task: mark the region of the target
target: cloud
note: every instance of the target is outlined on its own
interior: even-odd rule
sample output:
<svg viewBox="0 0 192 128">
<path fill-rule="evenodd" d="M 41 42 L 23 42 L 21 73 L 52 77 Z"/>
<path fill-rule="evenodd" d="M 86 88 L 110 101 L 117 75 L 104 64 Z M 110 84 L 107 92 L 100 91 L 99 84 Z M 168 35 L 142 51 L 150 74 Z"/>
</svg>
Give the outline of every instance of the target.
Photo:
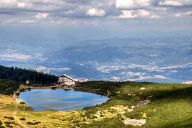
<svg viewBox="0 0 192 128">
<path fill-rule="evenodd" d="M 38 67 L 34 68 L 36 71 L 46 73 L 50 73 L 54 71 L 65 71 L 72 70 L 70 68 L 66 67 L 62 67 L 54 68 L 42 66 L 36 66 Z"/>
<path fill-rule="evenodd" d="M 173 6 L 177 7 L 182 6 L 192 5 L 192 1 L 190 0 L 161 0 L 160 2 L 159 0 L 159 5 L 162 6 Z"/>
<path fill-rule="evenodd" d="M 160 66 L 159 66 L 155 64 L 150 64 L 144 65 L 125 63 L 123 65 L 122 61 L 120 62 L 115 64 L 105 65 L 101 65 L 96 68 L 99 71 L 103 73 L 105 73 L 106 76 L 110 76 L 104 79 L 117 80 L 115 79 L 120 78 L 120 80 L 127 81 L 127 80 L 132 81 L 157 81 L 166 82 L 171 81 L 177 77 L 179 73 L 181 73 L 187 69 L 188 71 L 192 67 L 192 63 L 180 64 L 176 65 Z M 187 79 L 185 80 L 191 80 L 189 79 L 185 78 Z M 180 82 L 179 80 L 178 82 Z"/>
<path fill-rule="evenodd" d="M 110 73 L 114 71 L 118 71 L 119 70 L 124 69 L 124 66 L 114 66 L 104 65 L 106 66 L 102 66 L 96 67 L 97 70 L 104 73 Z"/>
<path fill-rule="evenodd" d="M 92 9 L 88 9 L 86 14 L 89 16 L 97 16 L 102 17 L 100 16 L 105 16 L 105 14 L 106 14 L 104 10 L 95 8 L 90 8 Z"/>
<path fill-rule="evenodd" d="M 115 77 L 111 77 L 111 80 L 115 82 L 117 81 L 121 81 L 121 78 L 119 77 L 113 76 Z"/>
<path fill-rule="evenodd" d="M 132 77 L 133 77 L 132 79 L 129 75 L 127 79 L 129 81 L 142 81 L 152 79 L 162 79 L 163 80 L 168 79 L 168 78 L 162 75 L 148 75 L 144 73 L 135 73 L 135 77 L 133 73 L 133 75 Z"/>
<path fill-rule="evenodd" d="M 175 14 L 175 17 L 179 17 L 192 16 L 192 11 L 187 11 L 189 12 L 180 12 Z"/>
<path fill-rule="evenodd" d="M 111 76 L 107 79 L 112 79 L 114 74 L 116 78 L 117 77 L 122 78 L 119 80 L 140 81 L 157 80 L 168 81 L 174 79 L 174 76 L 179 76 L 177 75 L 186 69 L 190 69 L 192 67 L 192 63 L 180 64 L 176 65 L 164 66 L 161 67 L 153 64 L 143 65 L 134 64 L 124 63 L 123 65 L 121 61 L 120 64 L 116 63 L 115 65 L 101 65 L 96 68 L 96 69 L 102 73 L 105 73 L 106 77 L 107 75 Z"/>
<path fill-rule="evenodd" d="M 128 9 L 139 8 L 149 6 L 151 4 L 151 0 L 116 0 L 116 8 L 121 9 Z"/>
<path fill-rule="evenodd" d="M 50 14 L 48 13 L 37 13 L 35 16 L 35 18 L 39 19 L 43 19 L 48 18 L 46 17 Z"/>
<path fill-rule="evenodd" d="M 186 82 L 181 82 L 184 84 L 192 84 L 192 81 L 184 81 Z"/>
<path fill-rule="evenodd" d="M 186 14 L 191 11 L 192 4 L 192 0 L 98 0 L 53 0 L 12 0 L 0 0 L 0 23 L 10 23 L 8 24 L 15 23 L 38 23 L 38 22 L 42 23 L 46 22 L 51 23 L 72 23 L 70 24 L 79 23 L 93 23 L 97 18 L 102 24 L 104 19 L 109 19 L 110 22 L 112 20 L 127 19 L 147 18 L 151 19 L 159 19 L 165 17 L 178 18 L 187 17 L 191 18 L 191 14 Z M 88 22 L 85 21 L 89 18 Z M 186 13 L 180 14 L 184 12 Z"/>
<path fill-rule="evenodd" d="M 3 60 L 14 61 L 27 61 L 33 58 L 32 57 L 32 56 L 27 54 L 21 53 L 17 51 L 9 49 L 4 53 L 0 54 L 0 58 Z"/>
<path fill-rule="evenodd" d="M 19 2 L 18 4 L 17 2 L 17 7 L 20 8 L 25 8 L 27 5 L 23 2 Z"/>
<path fill-rule="evenodd" d="M 125 18 L 129 19 L 140 18 L 149 18 L 156 19 L 161 18 L 159 16 L 151 14 L 152 13 L 146 10 L 140 9 L 138 10 L 122 10 L 122 14 L 116 17 L 117 18 Z"/>
<path fill-rule="evenodd" d="M 29 61 L 36 60 L 40 62 L 42 62 L 46 60 L 46 59 L 42 54 L 36 53 L 32 55 L 33 54 L 28 54 L 23 52 L 17 51 L 19 50 L 10 49 L 6 49 L 5 51 L 0 53 L 0 60 L 12 61 L 19 62 L 25 62 Z"/>
<path fill-rule="evenodd" d="M 146 73 L 148 72 L 144 73 L 146 72 L 137 72 L 127 71 L 129 72 L 125 72 L 121 73 L 121 74 L 120 78 L 126 81 L 128 80 L 129 81 L 145 81 L 155 79 L 165 80 L 170 79 L 165 76 L 157 74 L 152 74 L 154 75 L 150 74 Z"/>
<path fill-rule="evenodd" d="M 166 6 L 182 6 L 184 4 L 180 1 L 174 0 L 163 0 L 165 1 L 161 1 L 160 0 L 159 5 Z"/>
</svg>

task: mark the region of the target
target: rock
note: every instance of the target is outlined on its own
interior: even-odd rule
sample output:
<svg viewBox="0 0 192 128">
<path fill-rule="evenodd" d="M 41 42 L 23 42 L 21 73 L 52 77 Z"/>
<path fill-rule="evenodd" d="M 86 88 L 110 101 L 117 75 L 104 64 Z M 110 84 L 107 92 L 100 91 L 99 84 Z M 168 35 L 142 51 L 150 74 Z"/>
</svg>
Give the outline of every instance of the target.
<svg viewBox="0 0 192 128">
<path fill-rule="evenodd" d="M 128 125 L 137 126 L 143 126 L 146 122 L 146 120 L 144 119 L 128 119 L 130 118 L 127 119 L 123 121 L 124 125 Z"/>
<path fill-rule="evenodd" d="M 133 95 L 129 93 L 128 96 L 132 96 Z"/>
<path fill-rule="evenodd" d="M 144 105 L 148 105 L 146 104 L 150 103 L 150 100 L 142 100 L 144 101 L 140 101 L 137 103 L 137 107 Z"/>
<path fill-rule="evenodd" d="M 136 108 L 136 106 L 131 106 L 131 110 L 132 109 Z"/>
<path fill-rule="evenodd" d="M 146 88 L 145 87 L 141 87 L 140 90 L 145 90 Z"/>
<path fill-rule="evenodd" d="M 128 96 L 133 97 L 131 96 L 136 96 L 136 94 L 135 93 L 131 94 L 129 92 Z"/>
<path fill-rule="evenodd" d="M 120 94 L 120 91 L 117 91 L 119 92 L 115 92 L 118 94 Z"/>
<path fill-rule="evenodd" d="M 101 111 L 97 111 L 95 115 L 93 116 L 97 118 L 101 117 Z"/>
<path fill-rule="evenodd" d="M 142 113 L 142 118 L 147 118 L 147 114 L 146 113 Z"/>
<path fill-rule="evenodd" d="M 152 98 L 154 96 L 148 96 L 148 98 Z"/>
<path fill-rule="evenodd" d="M 128 112 L 132 112 L 134 110 L 132 109 L 128 109 Z"/>
</svg>

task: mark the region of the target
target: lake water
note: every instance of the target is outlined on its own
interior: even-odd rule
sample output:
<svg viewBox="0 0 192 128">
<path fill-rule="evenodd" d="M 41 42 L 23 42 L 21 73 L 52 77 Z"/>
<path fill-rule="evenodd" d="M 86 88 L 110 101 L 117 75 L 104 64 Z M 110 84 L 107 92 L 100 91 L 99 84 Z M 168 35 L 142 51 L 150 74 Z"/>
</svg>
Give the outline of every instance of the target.
<svg viewBox="0 0 192 128">
<path fill-rule="evenodd" d="M 52 110 L 66 111 L 71 110 L 81 109 L 87 107 L 96 106 L 94 105 L 100 104 L 106 102 L 109 98 L 105 96 L 102 96 L 97 94 L 85 92 L 70 90 L 67 91 L 63 89 L 58 89 L 54 90 L 50 89 L 32 89 L 29 91 L 21 92 L 19 96 L 17 97 L 20 99 L 24 102 L 32 107 L 35 111 Z"/>
</svg>

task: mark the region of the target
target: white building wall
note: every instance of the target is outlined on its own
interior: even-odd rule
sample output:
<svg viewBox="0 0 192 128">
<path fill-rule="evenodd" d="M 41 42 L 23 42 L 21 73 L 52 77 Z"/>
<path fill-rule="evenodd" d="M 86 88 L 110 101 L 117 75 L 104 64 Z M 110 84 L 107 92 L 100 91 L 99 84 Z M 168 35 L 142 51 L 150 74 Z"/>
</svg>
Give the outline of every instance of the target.
<svg viewBox="0 0 192 128">
<path fill-rule="evenodd" d="M 60 77 L 58 82 L 61 83 L 62 83 L 66 85 L 75 85 L 75 81 L 72 80 L 66 77 Z"/>
</svg>

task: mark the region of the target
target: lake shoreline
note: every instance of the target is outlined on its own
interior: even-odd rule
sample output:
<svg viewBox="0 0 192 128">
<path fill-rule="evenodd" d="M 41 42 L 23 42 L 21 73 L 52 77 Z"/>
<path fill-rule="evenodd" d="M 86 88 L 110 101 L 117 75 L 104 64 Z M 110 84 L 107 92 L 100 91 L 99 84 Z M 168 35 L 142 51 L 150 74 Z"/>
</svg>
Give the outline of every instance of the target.
<svg viewBox="0 0 192 128">
<path fill-rule="evenodd" d="M 78 91 L 73 89 L 69 90 L 65 90 L 62 88 L 55 89 L 49 88 L 33 88 L 35 89 L 26 90 L 20 93 L 21 94 L 17 97 L 19 102 L 19 103 L 28 105 L 32 107 L 34 111 L 43 111 L 50 110 L 61 111 L 65 111 L 78 110 L 90 107 L 92 107 L 106 103 L 109 99 L 109 97 L 100 95 L 95 93 L 88 92 L 82 91 Z"/>
<path fill-rule="evenodd" d="M 9 121 L 3 117 L 14 117 L 16 123 L 20 125 L 25 125 L 30 128 L 31 127 L 35 127 L 30 123 L 39 122 L 41 123 L 36 124 L 35 123 L 36 127 L 45 127 L 49 128 L 56 127 L 64 127 L 73 128 L 77 126 L 82 128 L 99 127 L 106 128 L 111 127 L 111 123 L 114 126 L 119 126 L 123 128 L 133 127 L 128 125 L 132 121 L 140 121 L 145 120 L 145 125 L 144 123 L 143 128 L 149 128 L 147 127 L 156 128 L 157 126 L 162 127 L 169 127 L 178 128 L 178 126 L 182 128 L 189 126 L 192 126 L 191 120 L 185 120 L 191 117 L 191 99 L 192 85 L 176 84 L 164 84 L 137 82 L 118 83 L 112 82 L 105 82 L 100 81 L 95 82 L 87 82 L 77 86 L 77 88 L 84 87 L 80 89 L 85 89 L 91 91 L 97 92 L 108 95 L 112 98 L 104 103 L 100 105 L 86 108 L 82 109 L 67 111 L 55 111 L 51 110 L 43 111 L 35 111 L 26 105 L 24 104 L 17 103 L 15 99 L 10 95 L 6 95 L 0 98 L 0 102 L 3 104 L 0 108 L 1 115 L 0 119 L 3 123 Z M 27 89 L 28 86 L 21 85 L 20 89 Z M 165 117 L 165 114 L 167 118 L 158 118 L 161 117 Z M 181 125 L 177 123 L 181 121 Z M 51 88 L 50 86 L 45 88 Z M 7 107 L 2 107 L 7 105 Z M 14 105 L 11 107 L 9 106 Z M 26 120 L 19 120 L 24 119 Z"/>
<path fill-rule="evenodd" d="M 104 96 L 110 97 L 111 96 L 104 93 L 99 92 L 97 89 L 89 89 L 85 87 L 77 85 L 74 86 L 60 85 L 59 84 L 51 86 L 40 85 L 36 86 L 34 85 L 30 85 L 22 84 L 17 91 L 15 91 L 16 96 L 17 96 L 22 92 L 27 91 L 25 90 L 38 89 L 51 89 L 53 90 L 58 89 L 71 90 L 80 91 L 94 93 L 99 95 Z"/>
</svg>

